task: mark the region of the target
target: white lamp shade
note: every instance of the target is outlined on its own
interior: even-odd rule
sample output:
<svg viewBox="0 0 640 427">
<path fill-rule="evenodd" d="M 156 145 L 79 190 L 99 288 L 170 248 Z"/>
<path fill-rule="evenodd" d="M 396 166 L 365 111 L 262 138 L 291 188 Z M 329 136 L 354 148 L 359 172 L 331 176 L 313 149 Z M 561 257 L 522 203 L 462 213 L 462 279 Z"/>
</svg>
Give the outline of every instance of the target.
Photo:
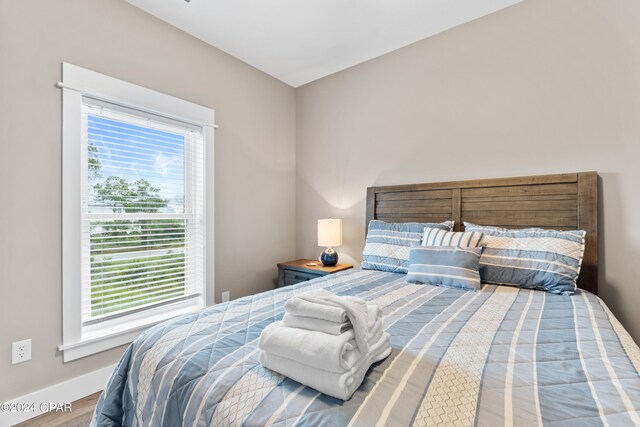
<svg viewBox="0 0 640 427">
<path fill-rule="evenodd" d="M 322 219 L 318 221 L 318 246 L 327 247 L 336 247 L 342 245 L 342 221 L 339 219 Z"/>
</svg>

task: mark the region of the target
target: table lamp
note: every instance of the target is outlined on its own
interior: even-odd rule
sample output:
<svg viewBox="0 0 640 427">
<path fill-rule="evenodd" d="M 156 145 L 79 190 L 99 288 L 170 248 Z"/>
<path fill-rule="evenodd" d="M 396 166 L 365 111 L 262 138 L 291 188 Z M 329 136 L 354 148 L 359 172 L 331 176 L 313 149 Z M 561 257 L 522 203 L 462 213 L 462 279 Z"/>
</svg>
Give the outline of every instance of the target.
<svg viewBox="0 0 640 427">
<path fill-rule="evenodd" d="M 318 220 L 318 246 L 323 246 L 327 248 L 326 250 L 322 252 L 319 259 L 324 266 L 335 266 L 338 261 L 338 253 L 332 248 L 342 245 L 342 221 L 339 219 L 334 219 L 330 218 L 328 219 L 322 219 Z"/>
</svg>

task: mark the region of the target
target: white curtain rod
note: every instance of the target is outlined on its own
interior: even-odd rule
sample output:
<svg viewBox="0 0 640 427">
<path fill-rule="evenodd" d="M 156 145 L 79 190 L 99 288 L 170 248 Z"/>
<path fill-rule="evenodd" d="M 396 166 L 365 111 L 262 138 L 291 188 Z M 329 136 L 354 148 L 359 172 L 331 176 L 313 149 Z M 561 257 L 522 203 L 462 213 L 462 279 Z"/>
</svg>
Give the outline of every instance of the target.
<svg viewBox="0 0 640 427">
<path fill-rule="evenodd" d="M 76 91 L 87 97 L 114 104 L 116 105 L 145 113 L 150 113 L 161 117 L 186 123 L 195 126 L 211 127 L 215 129 L 219 128 L 218 124 L 198 123 L 192 122 L 179 117 L 176 117 L 152 110 L 143 109 L 137 106 L 121 102 L 122 101 L 116 101 L 105 96 L 91 93 L 85 91 L 68 85 L 62 82 L 57 82 L 55 86 L 61 89 L 68 89 Z"/>
</svg>

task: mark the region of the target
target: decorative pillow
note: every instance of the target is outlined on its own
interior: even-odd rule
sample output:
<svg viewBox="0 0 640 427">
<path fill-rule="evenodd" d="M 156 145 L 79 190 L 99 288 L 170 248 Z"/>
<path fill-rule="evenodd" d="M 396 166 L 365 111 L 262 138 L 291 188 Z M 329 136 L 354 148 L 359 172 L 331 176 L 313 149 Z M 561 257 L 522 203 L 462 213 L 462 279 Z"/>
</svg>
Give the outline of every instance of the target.
<svg viewBox="0 0 640 427">
<path fill-rule="evenodd" d="M 480 261 L 480 274 L 483 282 L 516 286 L 531 289 L 539 289 L 553 293 L 570 295 L 575 291 L 585 248 L 585 230 L 560 231 L 535 228 L 523 229 L 507 229 L 495 227 L 481 226 L 465 222 L 466 231 L 481 232 L 485 234 L 482 244 L 485 248 Z"/>
<path fill-rule="evenodd" d="M 361 268 L 402 273 L 408 273 L 409 247 L 420 244 L 425 228 L 435 228 L 450 231 L 453 226 L 453 221 L 448 221 L 441 223 L 387 223 L 376 219 L 369 222 L 367 235 Z"/>
<path fill-rule="evenodd" d="M 484 236 L 483 232 L 455 232 L 432 228 L 426 228 L 425 226 L 422 242 L 422 246 L 444 246 L 467 247 L 479 247 Z"/>
<path fill-rule="evenodd" d="M 426 284 L 469 290 L 479 290 L 481 286 L 479 270 L 479 265 L 482 249 L 478 247 L 428 246 L 417 246 L 410 249 L 409 270 L 406 278 L 407 282 Z"/>
</svg>

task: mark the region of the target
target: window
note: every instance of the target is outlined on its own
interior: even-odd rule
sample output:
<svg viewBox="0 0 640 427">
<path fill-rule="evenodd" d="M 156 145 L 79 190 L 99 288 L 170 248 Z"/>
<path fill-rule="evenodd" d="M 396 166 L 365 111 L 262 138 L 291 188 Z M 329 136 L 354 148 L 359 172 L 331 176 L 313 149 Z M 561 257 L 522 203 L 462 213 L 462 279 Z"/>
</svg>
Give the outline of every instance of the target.
<svg viewBox="0 0 640 427">
<path fill-rule="evenodd" d="M 212 142 L 213 111 L 203 107 L 64 63 L 63 104 L 63 289 L 64 360 L 70 360 L 128 342 L 143 328 L 172 316 L 199 310 L 205 305 L 206 273 L 205 249 L 208 234 L 205 229 L 205 145 Z M 98 94 L 82 88 L 84 84 L 94 90 L 97 82 L 102 91 Z M 202 122 L 202 117 L 210 118 L 210 122 Z"/>
<path fill-rule="evenodd" d="M 81 169 L 86 183 L 86 197 L 82 197 L 82 239 L 85 246 L 82 252 L 82 276 L 83 308 L 82 318 L 84 326 L 97 323 L 143 309 L 201 295 L 204 277 L 203 206 L 203 146 L 201 132 L 178 125 L 139 119 L 133 112 L 123 113 L 114 111 L 108 104 L 97 105 L 86 99 L 83 108 L 82 124 L 83 128 L 82 149 L 87 155 L 87 165 Z"/>
</svg>

